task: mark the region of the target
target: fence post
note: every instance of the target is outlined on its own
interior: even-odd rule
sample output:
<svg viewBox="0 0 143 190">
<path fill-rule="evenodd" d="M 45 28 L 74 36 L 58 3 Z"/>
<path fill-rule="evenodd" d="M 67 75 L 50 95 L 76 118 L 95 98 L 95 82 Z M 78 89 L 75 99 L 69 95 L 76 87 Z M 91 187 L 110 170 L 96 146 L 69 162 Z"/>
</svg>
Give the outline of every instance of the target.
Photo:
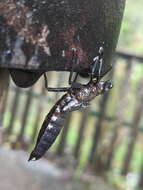
<svg viewBox="0 0 143 190">
<path fill-rule="evenodd" d="M 9 74 L 7 70 L 5 69 L 0 69 L 0 128 L 3 126 L 3 121 L 4 115 L 6 104 L 8 92 L 9 82 Z M 0 130 L 0 139 L 2 139 L 1 136 L 2 138 L 1 134 L 2 136 L 2 131 Z M 1 145 L 1 141 L 0 143 Z"/>
<path fill-rule="evenodd" d="M 41 98 L 39 98 L 38 105 L 37 106 L 37 110 L 35 115 L 35 119 L 33 127 L 31 139 L 32 143 L 34 143 L 38 130 L 39 124 L 41 120 L 42 114 L 44 107 L 44 105 L 42 101 L 41 103 Z M 41 94 L 42 96 L 45 92 L 45 86 L 42 86 L 41 90 Z"/>
<path fill-rule="evenodd" d="M 118 135 L 118 131 L 122 124 L 123 119 L 124 115 L 124 108 L 127 103 L 127 96 L 130 83 L 130 79 L 132 68 L 132 61 L 133 60 L 129 59 L 126 65 L 125 75 L 124 76 L 123 80 L 121 84 L 119 97 L 119 101 L 116 110 L 117 108 L 116 115 L 115 126 L 113 127 L 111 139 L 108 148 L 108 153 L 106 157 L 106 161 L 105 166 L 106 170 L 109 170 L 111 166 L 112 161 L 114 157 L 114 153 L 116 146 L 116 142 Z"/>
<path fill-rule="evenodd" d="M 5 107 L 7 98 L 9 83 L 9 74 L 7 70 L 5 69 L 0 69 L 0 127 L 2 126 L 4 115 Z"/>
<path fill-rule="evenodd" d="M 142 165 L 141 166 L 139 178 L 138 187 L 140 190 L 143 188 L 143 159 L 142 161 Z"/>
<path fill-rule="evenodd" d="M 97 122 L 95 124 L 95 129 L 92 142 L 93 142 L 92 145 L 89 155 L 88 161 L 90 163 L 88 164 L 92 164 L 96 162 L 96 158 L 97 156 L 96 151 L 98 147 L 98 143 L 99 144 L 102 131 L 102 123 L 105 117 L 106 113 L 106 109 L 108 101 L 109 95 L 109 93 L 105 94 L 104 94 L 102 98 L 99 106 L 100 108 L 99 113 L 99 117 L 97 118 Z M 114 70 L 115 69 L 113 69 L 110 75 L 111 80 L 113 78 Z M 114 61 L 115 63 L 115 58 Z"/>
<path fill-rule="evenodd" d="M 133 117 L 132 126 L 129 137 L 129 140 L 126 153 L 125 154 L 125 158 L 123 163 L 122 174 L 125 175 L 126 175 L 129 169 L 133 153 L 135 144 L 136 142 L 137 137 L 139 130 L 138 131 L 139 127 L 139 124 L 141 120 L 143 111 L 143 81 L 142 83 L 143 79 L 142 77 L 140 80 L 139 86 L 138 84 L 138 89 L 139 91 L 137 97 L 135 112 Z"/>
<path fill-rule="evenodd" d="M 26 127 L 26 125 L 28 118 L 29 114 L 32 101 L 32 96 L 33 98 L 32 94 L 33 90 L 31 87 L 28 92 L 25 106 L 22 118 L 21 125 L 20 133 L 19 134 L 17 140 L 23 143 L 23 140 L 25 139 L 23 139 Z"/>
<path fill-rule="evenodd" d="M 78 138 L 77 138 L 73 154 L 77 161 L 78 163 L 81 147 L 81 146 L 84 134 L 85 129 L 87 125 L 87 122 L 89 114 L 89 108 L 88 108 L 84 110 L 83 110 L 81 114 L 81 121 L 80 126 L 78 132 Z"/>
<path fill-rule="evenodd" d="M 95 129 L 92 141 L 93 143 L 90 151 L 89 158 L 89 164 L 93 164 L 93 163 L 95 160 L 97 147 L 99 143 L 101 135 L 102 129 L 102 123 L 105 116 L 107 103 L 109 95 L 108 93 L 106 94 L 102 97 L 102 99 L 100 103 L 100 107 L 99 116 L 96 123 L 95 124 Z"/>
<path fill-rule="evenodd" d="M 17 87 L 15 93 L 14 97 L 12 102 L 13 102 L 11 110 L 11 114 L 9 124 L 6 130 L 6 132 L 9 136 L 11 134 L 13 130 L 14 124 L 16 117 L 18 109 L 19 102 L 20 96 L 20 88 Z"/>
</svg>

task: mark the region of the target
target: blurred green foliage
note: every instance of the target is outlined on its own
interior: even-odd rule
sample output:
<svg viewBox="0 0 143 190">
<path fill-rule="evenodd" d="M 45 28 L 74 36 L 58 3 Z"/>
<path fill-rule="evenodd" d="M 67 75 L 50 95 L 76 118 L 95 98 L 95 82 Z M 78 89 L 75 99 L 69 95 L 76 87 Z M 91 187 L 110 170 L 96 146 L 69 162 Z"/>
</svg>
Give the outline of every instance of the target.
<svg viewBox="0 0 143 190">
<path fill-rule="evenodd" d="M 118 48 L 122 50 L 125 49 L 130 50 L 130 51 L 135 53 L 142 54 L 143 52 L 143 10 L 142 12 L 143 6 L 143 1 L 141 0 L 133 1 L 135 0 L 127 0 L 126 5 L 124 17 L 121 30 L 120 37 L 118 45 Z"/>
</svg>

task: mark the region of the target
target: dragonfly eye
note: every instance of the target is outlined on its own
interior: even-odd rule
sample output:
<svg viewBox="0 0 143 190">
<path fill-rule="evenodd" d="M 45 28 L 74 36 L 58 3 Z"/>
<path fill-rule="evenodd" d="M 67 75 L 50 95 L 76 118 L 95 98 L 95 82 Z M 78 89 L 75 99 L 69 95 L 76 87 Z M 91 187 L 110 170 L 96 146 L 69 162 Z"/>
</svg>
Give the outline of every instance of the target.
<svg viewBox="0 0 143 190">
<path fill-rule="evenodd" d="M 104 87 L 105 91 L 107 91 L 113 87 L 111 80 L 109 80 L 104 83 Z"/>
</svg>

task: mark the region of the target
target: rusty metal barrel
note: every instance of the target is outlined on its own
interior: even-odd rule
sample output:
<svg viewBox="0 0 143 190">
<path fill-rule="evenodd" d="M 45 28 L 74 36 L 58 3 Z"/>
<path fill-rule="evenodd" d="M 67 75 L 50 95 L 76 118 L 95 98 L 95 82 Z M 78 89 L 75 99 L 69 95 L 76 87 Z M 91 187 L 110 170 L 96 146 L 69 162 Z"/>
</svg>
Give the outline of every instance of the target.
<svg viewBox="0 0 143 190">
<path fill-rule="evenodd" d="M 75 0 L 77 1 L 69 0 L 6 0 L 4 1 L 0 0 L 0 67 L 9 69 L 12 77 L 18 86 L 25 87 L 32 85 L 44 72 L 51 71 L 70 71 L 72 67 L 72 48 L 76 48 L 79 62 L 75 66 L 73 71 L 83 73 L 90 72 L 90 66 L 94 59 L 97 55 L 100 47 L 104 47 L 104 60 L 101 75 L 109 69 L 111 63 L 111 59 L 115 50 L 118 38 L 125 4 L 125 0 Z M 95 76 L 98 74 L 96 70 Z"/>
</svg>

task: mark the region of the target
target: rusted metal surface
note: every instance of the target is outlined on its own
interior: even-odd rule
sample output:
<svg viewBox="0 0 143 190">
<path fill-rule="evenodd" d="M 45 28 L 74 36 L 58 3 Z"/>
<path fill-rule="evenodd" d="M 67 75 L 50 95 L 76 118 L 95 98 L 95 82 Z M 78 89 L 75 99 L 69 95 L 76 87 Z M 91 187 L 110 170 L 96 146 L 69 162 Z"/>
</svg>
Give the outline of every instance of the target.
<svg viewBox="0 0 143 190">
<path fill-rule="evenodd" d="M 103 46 L 105 50 L 104 60 L 104 66 L 101 73 L 103 73 L 109 68 L 111 57 L 114 51 L 117 42 L 124 6 L 125 0 L 78 0 L 74 1 L 70 0 L 30 0 L 0 0 L 0 66 L 4 67 L 28 70 L 36 72 L 40 72 L 39 77 L 42 72 L 54 70 L 59 71 L 69 71 L 71 67 L 72 48 L 77 48 L 78 56 L 79 63 L 75 66 L 75 71 L 85 72 L 85 71 L 89 70 L 89 66 L 93 59 L 97 54 L 99 47 Z"/>
</svg>

